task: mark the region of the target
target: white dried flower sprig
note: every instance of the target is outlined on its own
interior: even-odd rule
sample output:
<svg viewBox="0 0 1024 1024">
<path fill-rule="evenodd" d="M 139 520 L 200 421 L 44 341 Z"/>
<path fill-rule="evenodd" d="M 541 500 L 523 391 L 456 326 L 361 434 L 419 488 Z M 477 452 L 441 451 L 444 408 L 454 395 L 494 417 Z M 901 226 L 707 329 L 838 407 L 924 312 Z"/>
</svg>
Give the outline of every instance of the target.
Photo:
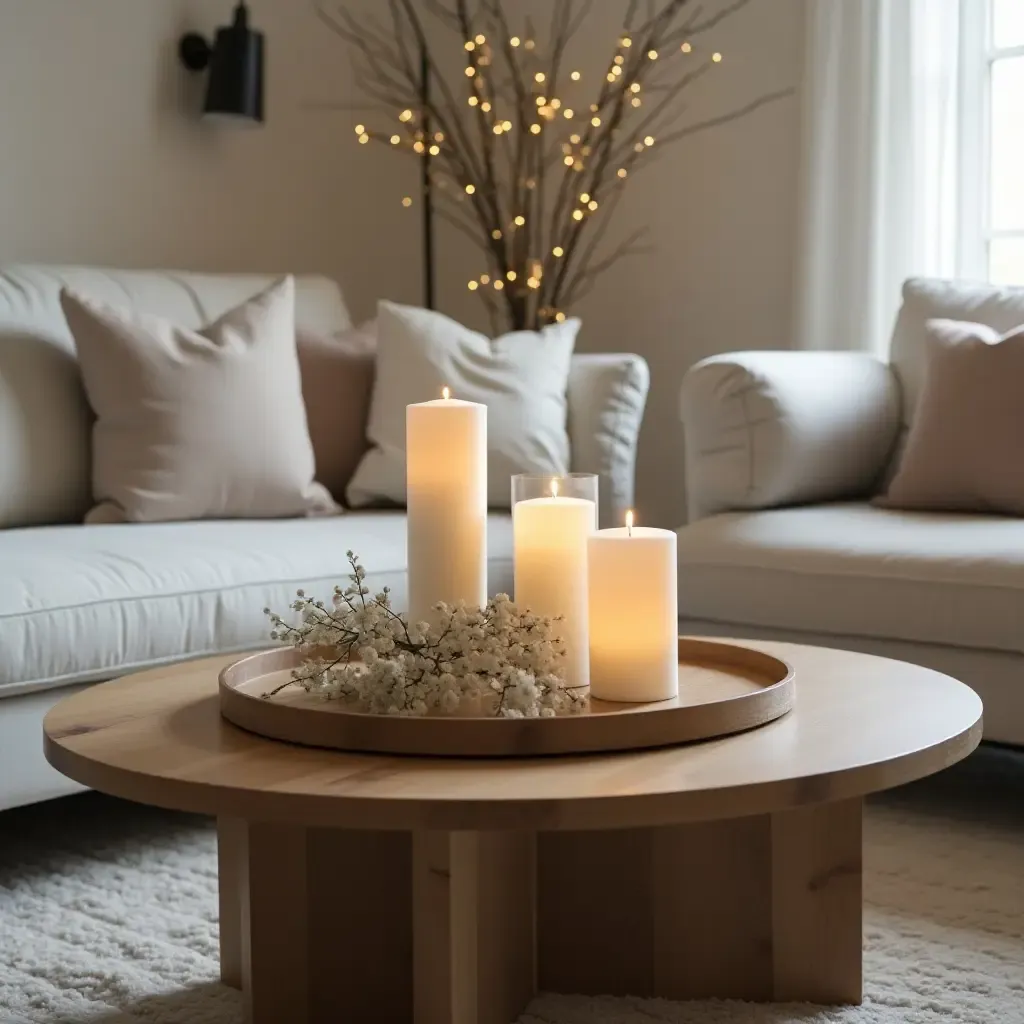
<svg viewBox="0 0 1024 1024">
<path fill-rule="evenodd" d="M 351 550 L 346 554 L 352 568 L 349 587 L 336 587 L 330 606 L 299 591 L 291 607 L 301 617 L 298 626 L 289 625 L 277 614 L 265 609 L 273 625 L 271 638 L 293 644 L 303 656 L 302 665 L 292 671 L 290 680 L 263 696 L 271 697 L 293 683 L 327 699 L 343 699 L 370 713 L 416 716 L 434 712 L 453 713 L 462 708 L 477 714 L 511 718 L 544 717 L 581 710 L 587 705 L 586 689 L 566 689 L 563 678 L 564 647 L 552 631 L 555 620 L 518 609 L 507 595 L 497 595 L 482 608 L 437 604 L 436 623 L 409 623 L 391 608 L 389 587 L 372 596 L 365 584 L 366 571 Z"/>
</svg>

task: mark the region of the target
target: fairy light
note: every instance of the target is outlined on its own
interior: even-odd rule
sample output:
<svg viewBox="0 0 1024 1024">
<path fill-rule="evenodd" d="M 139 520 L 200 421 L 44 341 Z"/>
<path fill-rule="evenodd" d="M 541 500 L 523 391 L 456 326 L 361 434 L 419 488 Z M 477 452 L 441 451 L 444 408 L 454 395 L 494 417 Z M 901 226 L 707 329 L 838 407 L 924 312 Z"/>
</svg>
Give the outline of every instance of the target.
<svg viewBox="0 0 1024 1024">
<path fill-rule="evenodd" d="M 598 127 L 602 124 L 600 117 L 595 116 L 591 119 L 591 123 L 593 127 Z"/>
<path fill-rule="evenodd" d="M 546 76 L 544 72 L 539 71 L 535 73 L 534 78 L 537 83 L 544 83 L 546 80 Z"/>
<path fill-rule="evenodd" d="M 632 45 L 632 41 L 630 37 L 626 36 L 620 40 L 620 45 L 624 48 L 628 48 Z"/>
<path fill-rule="evenodd" d="M 652 49 L 647 52 L 647 56 L 649 60 L 653 61 L 658 59 L 658 50 Z"/>
<path fill-rule="evenodd" d="M 367 144 L 370 140 L 370 136 L 364 133 L 360 135 L 358 140 L 360 144 Z"/>
<path fill-rule="evenodd" d="M 563 112 L 563 117 L 568 120 L 571 120 L 574 116 L 574 110 L 571 108 L 566 108 Z"/>
<path fill-rule="evenodd" d="M 621 76 L 622 72 L 622 67 L 616 66 L 611 69 L 611 71 L 613 78 Z"/>
<path fill-rule="evenodd" d="M 554 318 L 556 322 L 564 322 L 566 318 L 566 314 L 561 311 L 557 311 Z"/>
<path fill-rule="evenodd" d="M 491 111 L 492 107 L 491 103 L 485 100 L 480 104 L 480 108 L 483 112 L 487 113 Z"/>
<path fill-rule="evenodd" d="M 643 142 L 637 142 L 634 147 L 635 152 L 640 153 L 644 151 L 645 147 Z"/>
<path fill-rule="evenodd" d="M 617 176 L 621 179 L 627 178 L 628 173 L 627 168 L 619 168 L 617 172 Z"/>
<path fill-rule="evenodd" d="M 584 204 L 589 203 L 591 196 L 586 192 L 582 192 L 579 197 L 579 201 Z"/>
<path fill-rule="evenodd" d="M 597 113 L 600 109 L 598 105 L 596 104 L 591 104 L 589 109 L 591 113 Z"/>
<path fill-rule="evenodd" d="M 465 69 L 465 75 L 471 78 L 476 75 L 476 68 L 472 66 L 467 66 Z"/>
<path fill-rule="evenodd" d="M 538 107 L 542 107 L 547 103 L 547 99 L 544 95 L 540 95 L 536 97 L 535 102 Z"/>
<path fill-rule="evenodd" d="M 552 250 L 552 255 L 556 258 L 560 258 L 564 255 L 564 251 L 563 247 L 559 246 L 555 246 Z"/>
<path fill-rule="evenodd" d="M 357 124 L 355 127 L 355 134 L 360 135 L 365 134 L 366 130 L 364 124 Z"/>
<path fill-rule="evenodd" d="M 468 99 L 468 105 L 472 107 L 476 107 L 479 103 L 478 97 L 474 96 L 470 96 Z"/>
<path fill-rule="evenodd" d="M 512 47 L 519 47 L 521 43 L 520 37 L 516 36 L 512 36 L 509 41 Z"/>
<path fill-rule="evenodd" d="M 491 233 L 491 237 L 495 240 L 499 240 L 503 237 L 500 229 L 494 229 Z"/>
<path fill-rule="evenodd" d="M 401 112 L 398 119 L 404 123 L 411 121 L 413 117 L 413 113 L 411 109 L 406 109 Z"/>
<path fill-rule="evenodd" d="M 395 134 L 390 137 L 390 143 L 393 145 L 399 145 L 401 141 L 401 136 Z"/>
<path fill-rule="evenodd" d="M 536 45 L 535 40 L 531 39 L 527 39 L 524 44 L 525 48 L 530 51 L 534 50 Z"/>
<path fill-rule="evenodd" d="M 496 291 L 501 291 L 504 287 L 504 282 L 500 279 L 494 279 L 493 286 Z"/>
<path fill-rule="evenodd" d="M 610 72 L 606 76 L 606 81 L 612 83 L 616 81 L 616 76 Z"/>
<path fill-rule="evenodd" d="M 581 160 L 577 159 L 573 164 L 573 170 L 577 172 L 582 172 L 584 169 L 584 164 Z"/>
<path fill-rule="evenodd" d="M 410 196 L 405 196 L 402 200 L 402 205 L 407 208 L 412 206 L 413 201 Z"/>
<path fill-rule="evenodd" d="M 444 134 L 441 132 L 436 132 L 434 135 L 434 140 L 439 143 L 444 142 Z"/>
<path fill-rule="evenodd" d="M 479 280 L 481 285 L 485 286 L 490 283 L 490 276 L 485 273 L 480 276 Z"/>
<path fill-rule="evenodd" d="M 614 60 L 614 64 L 620 66 L 624 63 L 625 58 L 620 54 L 615 56 Z"/>
<path fill-rule="evenodd" d="M 493 126 L 492 130 L 495 135 L 501 135 L 504 131 L 502 123 L 497 123 Z"/>
<path fill-rule="evenodd" d="M 718 63 L 722 61 L 722 55 L 719 51 L 712 54 L 712 61 Z"/>
<path fill-rule="evenodd" d="M 574 158 L 570 155 L 566 155 L 563 160 L 563 163 L 567 166 L 572 166 L 574 163 Z"/>
<path fill-rule="evenodd" d="M 484 45 L 486 42 L 486 37 L 482 34 L 477 34 L 475 37 L 475 43 L 478 45 Z"/>
<path fill-rule="evenodd" d="M 592 212 L 597 210 L 599 205 L 596 200 L 591 200 L 588 204 L 588 209 Z"/>
<path fill-rule="evenodd" d="M 471 195 L 475 194 L 476 188 L 472 183 L 465 184 L 465 190 L 466 194 Z"/>
<path fill-rule="evenodd" d="M 512 122 L 508 120 L 504 120 L 501 124 L 504 131 L 507 132 L 511 131 L 512 127 Z"/>
<path fill-rule="evenodd" d="M 682 43 L 681 48 L 681 52 L 686 53 L 690 53 L 692 50 L 692 46 L 690 42 L 687 41 Z"/>
<path fill-rule="evenodd" d="M 522 215 L 517 215 L 514 219 L 514 223 L 517 227 L 521 227 L 525 225 L 526 221 L 525 217 Z"/>
<path fill-rule="evenodd" d="M 506 274 L 507 281 L 514 282 L 517 278 L 517 274 L 515 270 L 509 270 Z"/>
<path fill-rule="evenodd" d="M 570 77 L 572 81 L 578 81 L 582 78 L 580 71 L 576 70 L 571 72 Z"/>
<path fill-rule="evenodd" d="M 467 286 L 470 291 L 475 291 L 478 289 L 479 285 L 478 281 L 474 280 L 470 280 L 467 285 Z"/>
<path fill-rule="evenodd" d="M 438 145 L 434 144 L 429 147 L 429 153 L 431 156 L 435 156 L 439 155 L 441 151 Z"/>
<path fill-rule="evenodd" d="M 539 288 L 541 283 L 539 279 L 535 277 L 530 277 L 527 281 L 527 286 L 531 289 L 535 289 Z"/>
<path fill-rule="evenodd" d="M 578 145 L 581 141 L 581 137 L 577 134 L 570 135 L 570 143 L 574 145 Z"/>
<path fill-rule="evenodd" d="M 645 146 L 649 147 L 654 145 L 655 141 L 655 137 L 648 135 L 643 139 Z"/>
<path fill-rule="evenodd" d="M 584 217 L 583 211 L 577 208 L 573 211 L 572 215 L 573 219 L 577 221 L 581 221 Z"/>
<path fill-rule="evenodd" d="M 561 108 L 561 100 L 556 97 L 551 99 L 549 105 L 552 109 L 556 111 Z"/>
<path fill-rule="evenodd" d="M 467 51 L 473 51 L 477 45 L 471 40 L 464 42 L 464 49 Z"/>
<path fill-rule="evenodd" d="M 416 153 L 421 154 L 425 151 L 426 148 L 423 142 L 418 140 L 414 143 L 413 148 Z"/>
<path fill-rule="evenodd" d="M 533 123 L 530 127 L 530 132 L 533 134 L 539 134 L 542 130 L 542 126 L 538 123 Z"/>
<path fill-rule="evenodd" d="M 634 82 L 630 84 L 629 88 L 632 93 L 639 93 L 641 90 L 641 86 L 639 82 Z"/>
<path fill-rule="evenodd" d="M 639 108 L 642 104 L 642 100 L 638 97 L 634 96 L 631 101 L 631 105 L 635 108 Z"/>
</svg>

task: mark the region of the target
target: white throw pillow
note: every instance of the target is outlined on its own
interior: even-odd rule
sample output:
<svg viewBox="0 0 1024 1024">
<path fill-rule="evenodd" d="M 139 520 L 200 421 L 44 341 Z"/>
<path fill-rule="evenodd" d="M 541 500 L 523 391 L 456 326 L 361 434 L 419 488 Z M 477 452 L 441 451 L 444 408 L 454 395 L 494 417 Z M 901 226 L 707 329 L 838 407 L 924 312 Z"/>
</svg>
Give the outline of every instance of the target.
<svg viewBox="0 0 1024 1024">
<path fill-rule="evenodd" d="M 87 395 L 96 417 L 93 435 L 93 492 L 96 503 L 86 522 L 151 522 L 213 518 L 275 518 L 338 511 L 325 488 L 314 482 L 314 455 L 308 431 L 296 350 L 293 279 L 285 278 L 199 331 L 188 330 L 160 317 L 112 307 L 65 288 L 60 300 L 77 349 Z"/>
<path fill-rule="evenodd" d="M 379 305 L 377 367 L 367 435 L 371 444 L 347 489 L 348 504 L 358 507 L 386 501 L 404 504 L 406 493 L 406 405 L 441 398 L 442 387 L 449 387 L 453 398 L 482 403 L 488 406 L 488 500 L 491 507 L 510 507 L 510 476 L 519 473 L 562 475 L 570 470 L 566 393 L 572 354 L 580 323 L 576 318 L 547 326 L 539 332 L 517 330 L 492 340 L 436 312 L 384 302 Z"/>
</svg>

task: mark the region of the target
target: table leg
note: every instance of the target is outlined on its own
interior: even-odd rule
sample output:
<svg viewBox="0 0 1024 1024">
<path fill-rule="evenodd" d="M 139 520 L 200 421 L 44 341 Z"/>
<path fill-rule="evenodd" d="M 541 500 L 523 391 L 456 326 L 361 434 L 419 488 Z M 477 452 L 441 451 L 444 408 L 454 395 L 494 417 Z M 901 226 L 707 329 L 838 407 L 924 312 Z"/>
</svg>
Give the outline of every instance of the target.
<svg viewBox="0 0 1024 1024">
<path fill-rule="evenodd" d="M 543 833 L 538 838 L 538 938 L 539 988 L 547 991 L 626 994 L 682 999 L 717 997 L 764 1001 L 801 1000 L 822 1003 L 858 1003 L 861 998 L 861 800 L 857 799 L 775 814 L 689 825 L 604 832 Z"/>
<path fill-rule="evenodd" d="M 535 901 L 535 838 L 532 833 L 428 832 L 414 834 L 413 849 L 414 1024 L 509 1024 L 518 1017 L 536 992 L 534 909 Z"/>
<path fill-rule="evenodd" d="M 520 1014 L 536 990 L 534 915 L 535 836 L 529 833 L 426 832 L 418 834 L 325 829 L 224 819 L 218 822 L 223 980 L 243 988 L 246 1024 L 332 1024 L 344 1020 L 398 1024 L 508 1024 Z"/>
</svg>

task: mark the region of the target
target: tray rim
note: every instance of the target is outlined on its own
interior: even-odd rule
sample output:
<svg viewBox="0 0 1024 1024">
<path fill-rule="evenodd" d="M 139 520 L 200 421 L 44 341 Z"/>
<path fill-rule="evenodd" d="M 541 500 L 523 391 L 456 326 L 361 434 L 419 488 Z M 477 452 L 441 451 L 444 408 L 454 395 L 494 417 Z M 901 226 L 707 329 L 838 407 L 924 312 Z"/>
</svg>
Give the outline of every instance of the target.
<svg viewBox="0 0 1024 1024">
<path fill-rule="evenodd" d="M 753 691 L 682 707 L 664 702 L 619 705 L 619 710 L 542 719 L 453 716 L 402 717 L 377 715 L 333 706 L 325 715 L 314 705 L 308 707 L 276 703 L 236 688 L 260 675 L 287 670 L 296 664 L 295 647 L 283 646 L 249 654 L 226 665 L 218 674 L 219 711 L 222 717 L 238 727 L 264 738 L 305 747 L 371 754 L 440 757 L 536 757 L 595 754 L 659 748 L 722 738 L 766 725 L 790 712 L 795 702 L 795 672 L 789 661 L 737 642 L 682 636 L 678 640 L 679 660 L 700 661 L 716 666 L 759 667 L 776 680 Z M 366 736 L 351 736 L 352 730 L 361 730 Z M 624 726 L 609 726 L 608 722 L 622 722 Z"/>
</svg>

